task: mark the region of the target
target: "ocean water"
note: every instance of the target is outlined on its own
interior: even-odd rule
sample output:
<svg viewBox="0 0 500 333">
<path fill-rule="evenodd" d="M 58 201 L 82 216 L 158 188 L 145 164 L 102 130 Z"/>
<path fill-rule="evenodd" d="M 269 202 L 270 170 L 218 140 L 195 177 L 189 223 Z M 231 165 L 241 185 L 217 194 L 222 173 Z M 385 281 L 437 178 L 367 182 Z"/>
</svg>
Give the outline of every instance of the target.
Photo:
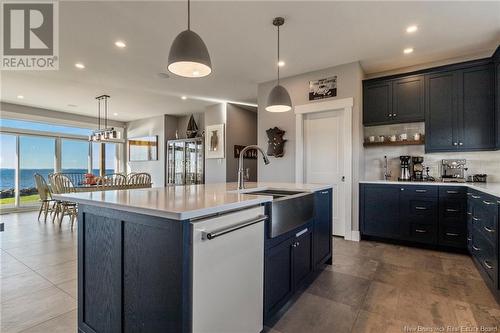
<svg viewBox="0 0 500 333">
<path fill-rule="evenodd" d="M 47 180 L 49 174 L 54 172 L 53 169 L 21 169 L 20 172 L 20 189 L 31 188 L 35 187 L 35 184 L 33 176 L 36 172 L 40 174 Z M 0 190 L 13 189 L 15 186 L 15 169 L 10 169 L 0 168 Z M 64 169 L 63 172 L 74 173 L 87 173 L 87 169 Z M 112 169 L 107 169 L 105 174 L 110 174 L 115 171 Z M 99 175 L 99 170 L 97 169 L 92 170 L 95 175 Z"/>
</svg>

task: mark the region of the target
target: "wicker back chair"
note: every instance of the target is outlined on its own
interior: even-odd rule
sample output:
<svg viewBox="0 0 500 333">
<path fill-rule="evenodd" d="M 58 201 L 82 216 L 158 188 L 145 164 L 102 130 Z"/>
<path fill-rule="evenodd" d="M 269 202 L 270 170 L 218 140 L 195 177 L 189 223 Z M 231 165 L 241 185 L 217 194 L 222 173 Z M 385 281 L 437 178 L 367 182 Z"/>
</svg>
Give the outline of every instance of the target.
<svg viewBox="0 0 500 333">
<path fill-rule="evenodd" d="M 148 173 L 138 173 L 133 175 L 129 178 L 128 183 L 129 187 L 143 188 L 144 187 L 151 187 L 152 183 L 151 182 L 151 175 Z"/>
<path fill-rule="evenodd" d="M 50 189 L 45 180 L 43 176 L 38 173 L 35 173 L 34 176 L 35 185 L 39 196 L 40 196 L 40 200 L 41 204 L 38 217 L 38 221 L 40 221 L 41 214 L 44 213 L 44 223 L 47 219 L 47 216 L 51 213 L 55 211 L 56 201 L 52 199 Z"/>
<path fill-rule="evenodd" d="M 67 172 L 62 172 L 58 173 L 58 174 L 66 176 L 71 182 L 73 184 L 77 186 L 80 185 L 84 184 L 85 180 L 85 173 Z"/>
<path fill-rule="evenodd" d="M 59 173 L 54 174 L 49 174 L 49 180 L 53 193 L 59 194 L 76 192 L 75 187 L 71 179 L 65 174 Z M 71 226 L 71 230 L 73 230 L 73 226 L 77 216 L 77 207 L 76 203 L 67 201 L 57 201 L 55 211 L 55 215 L 54 219 L 58 219 L 59 225 L 61 227 L 64 216 L 68 216 L 70 218 Z"/>
<path fill-rule="evenodd" d="M 115 187 L 118 189 L 123 187 L 124 188 L 127 184 L 127 177 L 121 174 L 114 173 L 116 174 L 112 174 L 101 177 L 97 180 L 97 185 L 100 186 L 106 186 Z"/>
<path fill-rule="evenodd" d="M 65 174 L 59 173 L 55 173 L 57 174 L 53 174 L 49 175 L 49 181 L 51 185 L 52 189 L 53 192 L 58 194 L 65 193 L 70 193 L 75 192 L 75 187 L 73 181 Z"/>
</svg>

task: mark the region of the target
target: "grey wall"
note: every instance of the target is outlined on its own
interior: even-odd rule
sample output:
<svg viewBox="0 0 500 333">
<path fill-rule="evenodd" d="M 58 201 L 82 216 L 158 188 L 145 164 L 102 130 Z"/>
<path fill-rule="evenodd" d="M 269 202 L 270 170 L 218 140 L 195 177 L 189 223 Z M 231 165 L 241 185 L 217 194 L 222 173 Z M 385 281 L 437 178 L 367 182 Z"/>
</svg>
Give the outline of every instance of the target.
<svg viewBox="0 0 500 333">
<path fill-rule="evenodd" d="M 353 230 L 358 230 L 358 212 L 359 184 L 360 177 L 364 177 L 363 152 L 363 132 L 361 112 L 362 80 L 364 75 L 359 62 L 346 64 L 282 79 L 281 83 L 289 92 L 294 106 L 311 103 L 308 98 L 309 81 L 325 78 L 330 76 L 337 75 L 337 95 L 334 99 L 353 97 L 354 101 L 352 124 L 353 140 L 353 154 L 352 187 L 353 205 L 352 209 L 353 223 Z M 258 145 L 267 150 L 267 137 L 265 131 L 269 128 L 277 126 L 286 131 L 285 139 L 289 140 L 285 143 L 285 156 L 281 158 L 271 157 L 271 164 L 266 166 L 259 158 L 258 163 L 258 180 L 263 181 L 272 181 L 295 182 L 295 115 L 293 111 L 282 113 L 271 113 L 264 110 L 268 94 L 276 82 L 273 81 L 259 84 L 258 89 Z"/>
<path fill-rule="evenodd" d="M 153 186 L 158 187 L 165 186 L 166 178 L 165 170 L 166 154 L 165 146 L 166 140 L 171 139 L 175 137 L 175 131 L 177 127 L 177 119 L 174 117 L 161 115 L 155 117 L 137 120 L 127 123 L 127 138 L 132 138 L 137 137 L 158 135 L 158 161 L 128 161 L 127 157 L 127 172 L 146 172 L 151 174 L 152 178 Z"/>
<path fill-rule="evenodd" d="M 243 108 L 233 104 L 228 103 L 227 106 L 226 149 L 226 182 L 233 182 L 237 181 L 237 177 L 238 159 L 234 157 L 234 145 L 253 145 L 257 144 L 257 110 L 252 111 L 247 108 Z M 244 159 L 244 168 L 249 168 L 250 174 L 250 181 L 257 181 L 257 160 L 251 159 Z"/>
<path fill-rule="evenodd" d="M 189 120 L 191 115 L 185 115 L 187 116 L 177 117 L 177 128 L 178 134 L 180 139 L 185 138 L 186 138 L 186 132 Z M 204 113 L 194 113 L 193 116 L 197 125 L 199 129 L 198 137 L 199 136 L 201 136 L 202 132 L 205 128 L 204 119 L 205 118 Z"/>
<path fill-rule="evenodd" d="M 226 182 L 226 158 L 222 159 L 205 159 L 205 183 L 215 183 Z M 221 123 L 226 124 L 226 103 L 220 103 L 222 104 L 217 104 L 207 107 L 205 113 L 205 127 L 210 125 L 221 124 Z M 227 133 L 227 127 L 226 130 Z"/>
</svg>

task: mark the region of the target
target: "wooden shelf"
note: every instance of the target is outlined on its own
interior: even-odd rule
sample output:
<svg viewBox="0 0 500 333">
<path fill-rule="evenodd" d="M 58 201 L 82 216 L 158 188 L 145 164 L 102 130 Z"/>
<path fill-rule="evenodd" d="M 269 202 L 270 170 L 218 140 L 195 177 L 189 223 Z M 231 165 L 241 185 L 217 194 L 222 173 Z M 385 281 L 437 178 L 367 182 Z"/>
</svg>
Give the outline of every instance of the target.
<svg viewBox="0 0 500 333">
<path fill-rule="evenodd" d="M 395 146 L 414 145 L 422 145 L 425 143 L 423 139 L 421 140 L 416 140 L 418 141 L 413 140 L 399 141 L 394 141 L 374 142 L 364 142 L 363 145 L 364 147 L 381 146 Z"/>
</svg>

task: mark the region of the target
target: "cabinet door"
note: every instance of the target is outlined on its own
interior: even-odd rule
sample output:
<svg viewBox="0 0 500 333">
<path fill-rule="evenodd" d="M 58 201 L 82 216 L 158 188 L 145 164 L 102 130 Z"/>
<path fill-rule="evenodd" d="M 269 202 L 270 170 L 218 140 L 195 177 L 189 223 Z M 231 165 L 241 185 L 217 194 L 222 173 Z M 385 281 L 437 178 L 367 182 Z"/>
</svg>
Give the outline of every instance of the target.
<svg viewBox="0 0 500 333">
<path fill-rule="evenodd" d="M 307 277 L 312 271 L 312 233 L 309 229 L 304 229 L 304 231 L 299 232 L 300 236 L 296 238 L 292 246 L 293 250 L 293 279 L 294 287 L 301 285 Z"/>
<path fill-rule="evenodd" d="M 443 72 L 439 73 L 426 75 L 425 80 L 425 125 L 426 129 L 425 148 L 426 152 L 445 151 L 456 151 L 458 146 L 457 131 L 456 98 L 455 90 L 456 82 L 456 77 L 454 72 Z"/>
<path fill-rule="evenodd" d="M 402 238 L 410 241 L 422 243 L 435 243 L 437 239 L 438 211 L 438 192 L 436 186 L 402 186 L 400 192 L 400 229 Z"/>
<path fill-rule="evenodd" d="M 400 238 L 399 210 L 400 205 L 399 203 L 400 191 L 400 186 L 363 184 L 361 191 L 361 223 L 362 231 L 363 235 L 391 238 Z"/>
<path fill-rule="evenodd" d="M 386 82 L 368 83 L 364 84 L 363 91 L 363 125 L 377 125 L 391 122 L 392 108 L 392 81 L 384 81 Z"/>
<path fill-rule="evenodd" d="M 495 68 L 494 70 L 495 72 L 495 93 L 496 107 L 495 105 L 496 111 L 496 127 L 497 125 L 496 132 L 496 147 L 500 149 L 500 54 L 498 57 L 499 59 L 496 59 L 494 64 Z"/>
<path fill-rule="evenodd" d="M 315 213 L 313 231 L 314 236 L 313 240 L 314 258 L 314 266 L 317 267 L 328 258 L 332 255 L 332 190 L 325 190 L 315 193 Z"/>
<path fill-rule="evenodd" d="M 268 318 L 285 303 L 293 291 L 292 272 L 292 245 L 295 241 L 294 237 L 283 242 L 268 250 L 265 256 L 265 274 L 264 292 L 265 306 L 264 304 L 265 317 Z"/>
<path fill-rule="evenodd" d="M 398 79 L 393 82 L 393 106 L 392 117 L 395 122 L 417 122 L 424 121 L 424 77 L 420 75 Z"/>
<path fill-rule="evenodd" d="M 493 90 L 494 86 L 492 65 L 478 66 L 463 70 L 459 72 L 461 84 L 458 86 L 459 122 L 459 150 L 489 150 L 495 148 L 495 121 L 494 98 Z"/>
</svg>

